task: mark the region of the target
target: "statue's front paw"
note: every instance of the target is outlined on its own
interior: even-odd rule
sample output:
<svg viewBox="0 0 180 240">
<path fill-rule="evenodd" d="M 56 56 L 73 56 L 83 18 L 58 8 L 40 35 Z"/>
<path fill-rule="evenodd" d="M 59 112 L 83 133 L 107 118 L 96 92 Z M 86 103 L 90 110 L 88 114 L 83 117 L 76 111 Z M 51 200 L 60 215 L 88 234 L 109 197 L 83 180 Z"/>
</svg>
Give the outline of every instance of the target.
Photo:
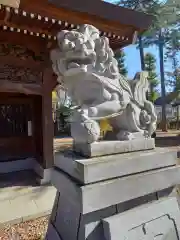
<svg viewBox="0 0 180 240">
<path fill-rule="evenodd" d="M 121 130 L 117 135 L 117 139 L 121 141 L 133 140 L 134 139 L 134 135 L 131 133 L 127 131 Z"/>
<path fill-rule="evenodd" d="M 146 130 L 144 132 L 144 136 L 145 138 L 149 138 L 150 136 L 149 132 Z"/>
<path fill-rule="evenodd" d="M 89 144 L 94 142 L 98 140 L 100 136 L 100 128 L 98 123 L 92 120 L 87 120 L 83 122 L 72 122 L 71 125 L 71 135 L 75 142 L 78 143 L 89 143 Z"/>
<path fill-rule="evenodd" d="M 140 122 L 142 126 L 144 126 L 150 123 L 151 121 L 151 116 L 147 113 L 148 112 L 143 110 L 140 112 L 140 116 L 139 119 L 140 117 Z"/>
</svg>

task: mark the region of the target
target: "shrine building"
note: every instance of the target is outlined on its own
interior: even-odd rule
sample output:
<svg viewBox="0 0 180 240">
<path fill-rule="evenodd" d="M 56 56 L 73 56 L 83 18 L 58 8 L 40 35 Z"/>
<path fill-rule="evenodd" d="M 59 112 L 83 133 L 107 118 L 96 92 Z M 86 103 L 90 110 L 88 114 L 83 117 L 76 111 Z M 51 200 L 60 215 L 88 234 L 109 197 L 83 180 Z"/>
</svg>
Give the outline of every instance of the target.
<svg viewBox="0 0 180 240">
<path fill-rule="evenodd" d="M 48 181 L 50 170 L 53 165 L 53 138 L 52 101 L 52 92 L 57 84 L 56 77 L 53 73 L 49 54 L 51 49 L 56 47 L 56 32 L 66 29 L 70 30 L 78 27 L 82 24 L 90 24 L 95 26 L 101 31 L 101 35 L 109 38 L 112 49 L 115 50 L 129 45 L 135 42 L 138 34 L 146 30 L 150 25 L 152 18 L 148 15 L 119 7 L 115 5 L 98 0 L 91 0 L 89 1 L 81 0 L 0 0 L 0 174 L 24 170 L 33 170 L 36 174 L 37 178 L 39 182 Z"/>
</svg>

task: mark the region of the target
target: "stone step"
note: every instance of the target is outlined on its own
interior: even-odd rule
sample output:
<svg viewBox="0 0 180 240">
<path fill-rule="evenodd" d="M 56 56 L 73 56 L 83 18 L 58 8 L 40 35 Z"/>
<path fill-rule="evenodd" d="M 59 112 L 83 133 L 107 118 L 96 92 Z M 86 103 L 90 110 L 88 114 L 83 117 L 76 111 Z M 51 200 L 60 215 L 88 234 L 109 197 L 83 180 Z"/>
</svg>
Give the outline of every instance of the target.
<svg viewBox="0 0 180 240">
<path fill-rule="evenodd" d="M 173 166 L 175 167 L 162 168 L 164 169 L 150 171 L 145 173 L 142 173 L 124 177 L 117 178 L 83 186 L 80 186 L 76 184 L 65 174 L 57 170 L 53 170 L 52 177 L 52 183 L 61 194 L 66 194 L 72 203 L 73 200 L 78 198 L 82 205 L 82 213 L 84 214 L 96 211 L 113 205 L 118 204 L 143 196 L 174 186 L 180 183 L 180 166 Z"/>
<path fill-rule="evenodd" d="M 157 149 L 141 152 L 134 152 L 122 154 L 117 154 L 108 156 L 89 158 L 84 158 L 76 154 L 72 151 L 66 150 L 68 151 L 60 152 L 55 154 L 55 167 L 65 172 L 72 177 L 78 182 L 85 184 L 101 181 L 118 177 L 121 177 L 132 174 L 149 171 L 155 169 L 159 169 L 167 167 L 177 165 L 177 151 L 173 150 L 169 150 L 164 148 L 155 148 Z"/>
</svg>

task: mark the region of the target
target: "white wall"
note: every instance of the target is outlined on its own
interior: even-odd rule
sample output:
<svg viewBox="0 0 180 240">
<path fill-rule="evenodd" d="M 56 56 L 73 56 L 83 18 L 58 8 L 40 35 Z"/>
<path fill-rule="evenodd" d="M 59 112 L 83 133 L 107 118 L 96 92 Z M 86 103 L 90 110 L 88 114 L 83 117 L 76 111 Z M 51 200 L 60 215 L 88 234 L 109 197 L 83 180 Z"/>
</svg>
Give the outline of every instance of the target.
<svg viewBox="0 0 180 240">
<path fill-rule="evenodd" d="M 171 119 L 175 117 L 176 116 L 175 113 L 175 109 L 171 107 L 173 106 L 170 105 L 166 105 L 166 113 L 167 119 Z M 162 111 L 162 107 L 160 106 L 155 106 L 155 109 L 157 116 L 159 122 L 161 119 Z"/>
</svg>

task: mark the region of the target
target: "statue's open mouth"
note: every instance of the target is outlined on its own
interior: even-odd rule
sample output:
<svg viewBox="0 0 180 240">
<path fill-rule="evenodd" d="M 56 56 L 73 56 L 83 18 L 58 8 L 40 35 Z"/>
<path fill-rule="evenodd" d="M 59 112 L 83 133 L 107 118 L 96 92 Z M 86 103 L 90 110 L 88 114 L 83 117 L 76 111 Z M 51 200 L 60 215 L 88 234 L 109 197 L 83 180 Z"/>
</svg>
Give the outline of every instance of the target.
<svg viewBox="0 0 180 240">
<path fill-rule="evenodd" d="M 69 69 L 78 68 L 86 66 L 90 64 L 92 64 L 92 59 L 88 57 L 82 57 L 80 58 L 76 58 L 68 59 L 67 62 L 67 67 L 68 71 Z"/>
</svg>

